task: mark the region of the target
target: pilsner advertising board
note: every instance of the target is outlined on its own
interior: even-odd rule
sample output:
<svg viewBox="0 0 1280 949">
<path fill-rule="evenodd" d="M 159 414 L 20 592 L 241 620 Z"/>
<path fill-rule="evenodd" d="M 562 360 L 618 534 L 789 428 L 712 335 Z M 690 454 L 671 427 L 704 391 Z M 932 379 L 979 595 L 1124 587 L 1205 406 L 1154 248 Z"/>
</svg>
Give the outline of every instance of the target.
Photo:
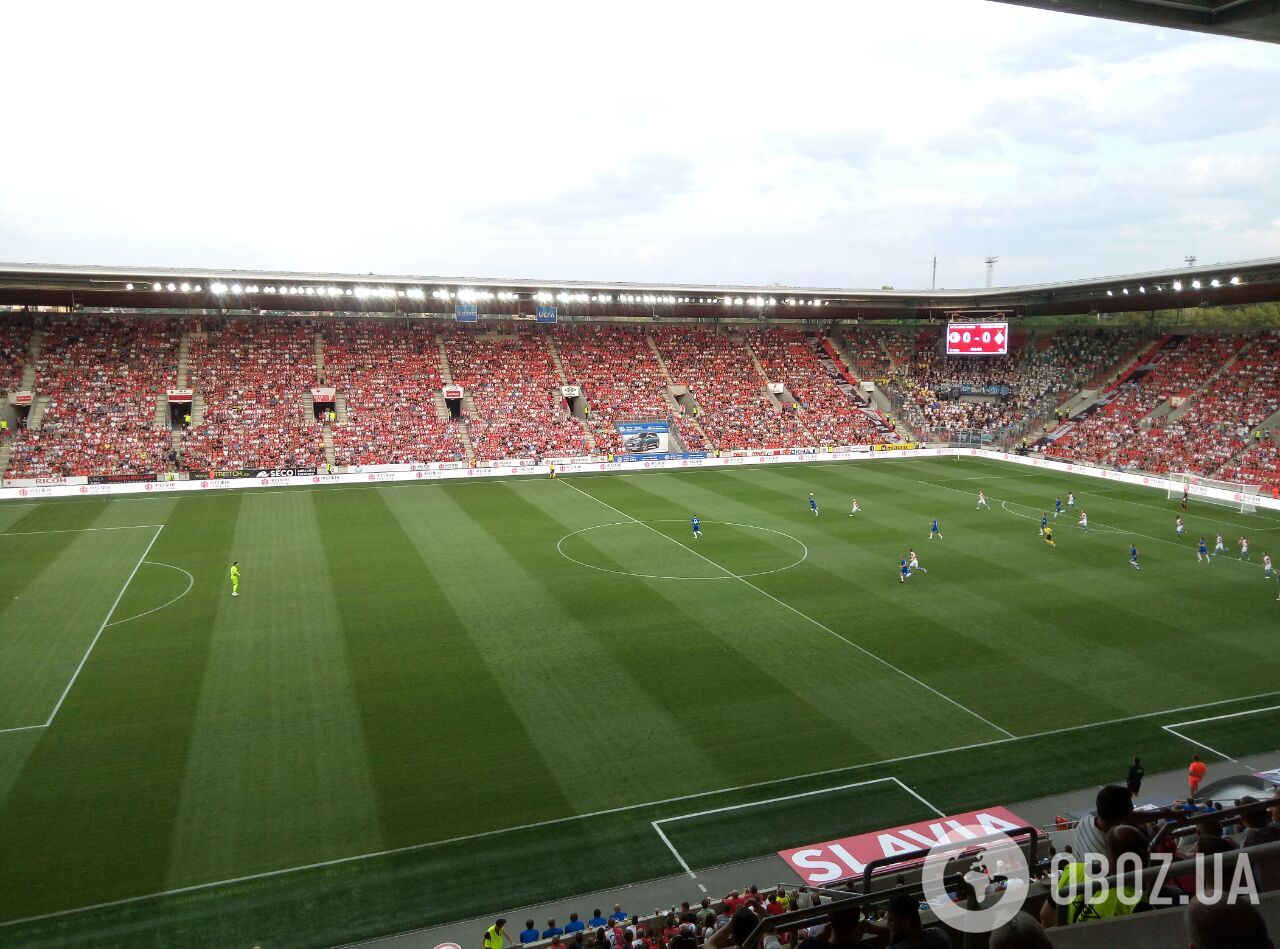
<svg viewBox="0 0 1280 949">
<path fill-rule="evenodd" d="M 665 454 L 669 451 L 669 426 L 667 422 L 617 423 L 616 428 L 622 440 L 622 452 L 627 455 Z"/>
<path fill-rule="evenodd" d="M 946 355 L 1003 355 L 1008 353 L 1008 322 L 980 322 L 966 323 L 955 322 L 948 324 L 946 331 Z"/>
<path fill-rule="evenodd" d="M 1001 806 L 984 809 L 782 851 L 778 853 L 808 885 L 823 885 L 861 875 L 867 865 L 876 860 L 929 848 L 953 840 L 972 839 L 976 836 L 971 828 L 978 828 L 987 833 L 1008 832 L 1016 828 L 1028 826 L 1026 821 Z"/>
</svg>

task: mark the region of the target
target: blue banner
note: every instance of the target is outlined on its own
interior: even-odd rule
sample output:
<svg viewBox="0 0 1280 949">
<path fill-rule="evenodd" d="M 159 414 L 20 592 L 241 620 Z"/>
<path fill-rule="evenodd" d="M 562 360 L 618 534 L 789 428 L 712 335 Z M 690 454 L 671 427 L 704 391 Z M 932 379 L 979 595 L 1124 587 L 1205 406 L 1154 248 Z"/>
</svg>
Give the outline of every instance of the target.
<svg viewBox="0 0 1280 949">
<path fill-rule="evenodd" d="M 554 306 L 538 306 L 536 309 L 536 323 L 553 324 L 557 323 L 557 308 Z"/>
<path fill-rule="evenodd" d="M 474 304 L 455 304 L 455 317 L 457 322 L 478 322 L 478 305 Z"/>
<path fill-rule="evenodd" d="M 615 460 L 619 462 L 653 461 L 653 460 L 668 461 L 701 459 L 705 459 L 710 456 L 705 452 L 698 453 L 655 453 L 639 455 L 629 454 L 616 456 Z"/>
</svg>

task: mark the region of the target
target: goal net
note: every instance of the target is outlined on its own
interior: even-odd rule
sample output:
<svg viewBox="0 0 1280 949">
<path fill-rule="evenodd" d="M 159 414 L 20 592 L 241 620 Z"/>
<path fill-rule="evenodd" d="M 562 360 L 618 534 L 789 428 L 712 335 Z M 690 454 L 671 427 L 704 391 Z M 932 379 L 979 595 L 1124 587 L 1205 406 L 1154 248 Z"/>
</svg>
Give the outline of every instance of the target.
<svg viewBox="0 0 1280 949">
<path fill-rule="evenodd" d="M 1170 480 L 1175 483 L 1168 488 L 1167 498 L 1180 498 L 1186 495 L 1200 502 L 1235 508 L 1243 513 L 1254 513 L 1257 509 L 1256 504 L 1259 493 L 1258 486 L 1219 480 L 1188 473 L 1170 474 Z"/>
</svg>

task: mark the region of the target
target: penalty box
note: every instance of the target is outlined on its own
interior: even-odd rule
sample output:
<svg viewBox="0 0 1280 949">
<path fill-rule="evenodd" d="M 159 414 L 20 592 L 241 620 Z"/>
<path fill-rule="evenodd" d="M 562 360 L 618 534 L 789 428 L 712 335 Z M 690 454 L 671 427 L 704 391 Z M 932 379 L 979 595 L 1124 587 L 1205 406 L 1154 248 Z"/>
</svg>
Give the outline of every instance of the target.
<svg viewBox="0 0 1280 949">
<path fill-rule="evenodd" d="M 694 868 L 710 867 L 779 852 L 801 840 L 823 840 L 840 836 L 854 829 L 872 829 L 918 820 L 923 816 L 943 816 L 943 812 L 897 778 L 890 776 L 682 814 L 651 821 L 651 825 L 684 872 L 695 878 Z"/>
</svg>

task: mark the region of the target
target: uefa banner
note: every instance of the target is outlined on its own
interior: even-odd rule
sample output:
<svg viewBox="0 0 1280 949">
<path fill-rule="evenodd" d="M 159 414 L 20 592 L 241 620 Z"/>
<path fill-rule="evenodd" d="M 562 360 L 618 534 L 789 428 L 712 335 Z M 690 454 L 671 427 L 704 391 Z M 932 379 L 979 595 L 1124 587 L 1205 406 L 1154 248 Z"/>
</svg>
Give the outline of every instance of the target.
<svg viewBox="0 0 1280 949">
<path fill-rule="evenodd" d="M 616 427 L 622 442 L 622 454 L 629 455 L 667 454 L 669 450 L 669 423 L 663 422 L 620 423 Z"/>
</svg>

